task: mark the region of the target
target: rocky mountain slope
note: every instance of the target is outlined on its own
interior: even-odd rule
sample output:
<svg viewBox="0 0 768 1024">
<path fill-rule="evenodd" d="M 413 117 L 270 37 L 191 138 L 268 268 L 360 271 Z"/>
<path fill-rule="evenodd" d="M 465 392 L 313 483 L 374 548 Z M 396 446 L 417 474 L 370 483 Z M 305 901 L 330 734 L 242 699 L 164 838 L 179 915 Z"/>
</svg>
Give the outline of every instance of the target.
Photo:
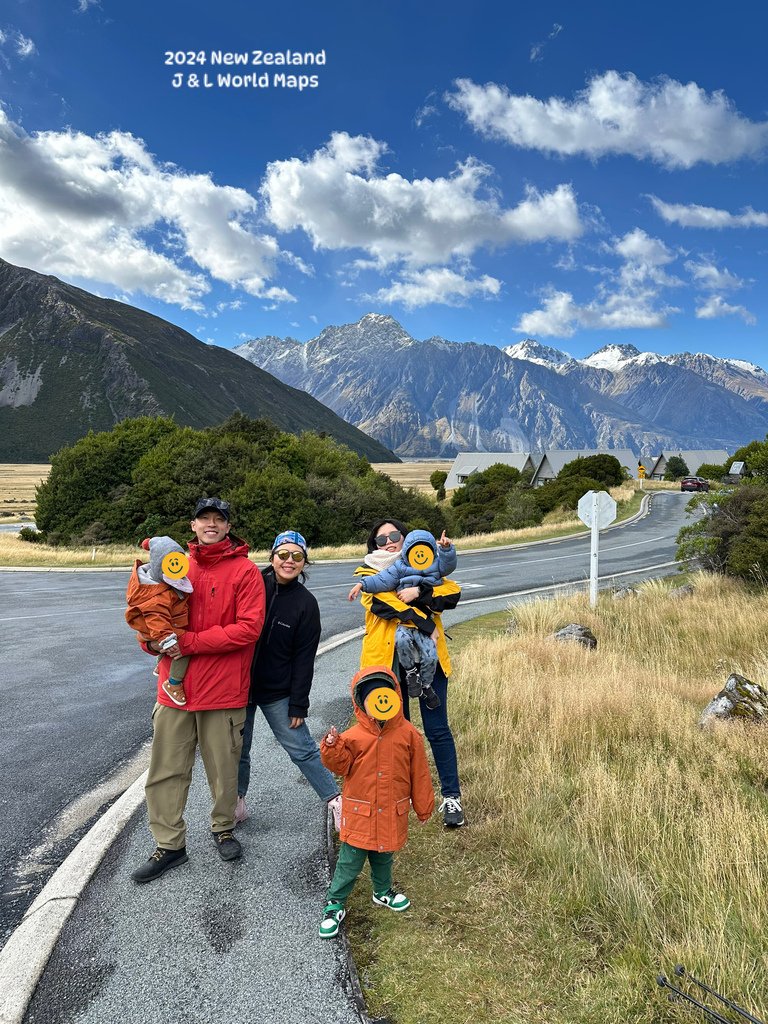
<svg viewBox="0 0 768 1024">
<path fill-rule="evenodd" d="M 220 423 L 237 409 L 252 417 L 267 417 L 285 431 L 322 430 L 374 461 L 392 461 L 392 453 L 305 392 L 293 388 L 227 350 L 202 343 L 187 332 L 159 318 L 124 303 L 103 299 L 52 278 L 0 261 L 0 462 L 44 462 L 52 452 L 92 430 L 105 430 L 126 417 L 166 414 L 174 416 L 178 423 L 199 428 Z"/>
<path fill-rule="evenodd" d="M 735 360 L 688 354 L 663 357 L 628 346 L 609 345 L 582 361 L 530 339 L 503 350 L 490 345 L 451 342 L 437 336 L 417 342 L 391 317 L 370 312 L 356 323 L 327 328 L 305 345 L 291 338 L 264 337 L 247 342 L 233 351 L 293 386 L 305 390 L 403 457 L 449 456 L 460 450 L 510 451 L 555 448 L 628 447 L 644 454 L 671 448 L 696 449 L 735 448 L 768 432 L 768 375 L 758 367 Z"/>
</svg>

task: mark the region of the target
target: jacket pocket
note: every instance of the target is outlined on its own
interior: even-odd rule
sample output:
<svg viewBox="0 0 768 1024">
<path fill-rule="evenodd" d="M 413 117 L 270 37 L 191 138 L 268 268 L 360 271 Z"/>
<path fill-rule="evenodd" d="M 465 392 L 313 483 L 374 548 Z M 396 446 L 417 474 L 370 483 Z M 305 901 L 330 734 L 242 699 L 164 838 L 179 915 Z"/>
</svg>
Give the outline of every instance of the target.
<svg viewBox="0 0 768 1024">
<path fill-rule="evenodd" d="M 352 841 L 353 846 L 355 839 L 366 842 L 370 839 L 371 831 L 371 802 L 348 797 L 342 800 L 342 826 L 345 831 L 345 841 Z"/>
<path fill-rule="evenodd" d="M 410 798 L 405 798 L 397 801 L 396 806 L 396 811 L 398 816 L 405 815 L 409 813 L 411 802 Z"/>
<path fill-rule="evenodd" d="M 233 754 L 239 754 L 242 748 L 244 726 L 246 714 L 246 710 L 244 707 L 242 710 L 229 715 L 228 722 L 231 746 Z"/>
</svg>

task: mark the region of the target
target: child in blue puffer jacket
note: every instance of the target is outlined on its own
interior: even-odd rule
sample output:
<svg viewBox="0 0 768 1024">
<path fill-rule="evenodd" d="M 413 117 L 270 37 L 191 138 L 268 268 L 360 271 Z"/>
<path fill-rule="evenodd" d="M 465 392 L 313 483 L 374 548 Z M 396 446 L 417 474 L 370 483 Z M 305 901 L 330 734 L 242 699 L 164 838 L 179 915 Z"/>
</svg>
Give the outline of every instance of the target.
<svg viewBox="0 0 768 1024">
<path fill-rule="evenodd" d="M 394 554 L 392 563 L 374 575 L 366 577 L 351 589 L 348 598 L 351 602 L 362 592 L 371 594 L 397 591 L 414 586 L 420 587 L 428 604 L 428 593 L 456 568 L 457 558 L 455 547 L 444 531 L 437 542 L 432 534 L 424 530 L 414 530 L 407 534 L 400 552 Z M 398 624 L 395 634 L 395 644 L 399 663 L 404 670 L 409 697 L 423 696 L 427 707 L 433 709 L 441 705 L 432 685 L 438 661 L 436 646 L 431 634 L 413 625 Z M 435 627 L 430 618 L 424 622 L 425 629 Z"/>
</svg>

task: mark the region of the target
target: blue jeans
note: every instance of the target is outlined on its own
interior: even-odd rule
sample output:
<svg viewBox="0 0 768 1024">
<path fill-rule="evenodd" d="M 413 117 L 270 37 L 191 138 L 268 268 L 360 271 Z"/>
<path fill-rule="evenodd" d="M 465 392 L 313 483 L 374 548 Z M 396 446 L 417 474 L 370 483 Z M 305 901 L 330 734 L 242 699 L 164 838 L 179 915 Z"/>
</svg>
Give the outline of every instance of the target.
<svg viewBox="0 0 768 1024">
<path fill-rule="evenodd" d="M 433 638 L 422 633 L 418 630 L 398 624 L 395 634 L 395 642 L 398 661 L 401 667 L 405 669 L 418 668 L 421 682 L 424 687 L 431 686 L 433 681 L 438 662 L 436 645 Z"/>
<path fill-rule="evenodd" d="M 430 745 L 440 781 L 442 797 L 460 797 L 461 794 L 454 739 L 448 722 L 447 701 L 447 692 L 448 680 L 438 663 L 433 683 L 433 687 L 441 702 L 438 708 L 430 709 L 426 706 L 423 697 L 419 697 L 420 707 L 425 736 Z M 410 721 L 408 692 L 400 672 L 404 716 Z"/>
<path fill-rule="evenodd" d="M 259 705 L 273 734 L 321 799 L 327 801 L 338 795 L 339 791 L 333 776 L 322 763 L 318 746 L 312 737 L 306 723 L 295 729 L 290 728 L 289 697 L 272 703 Z M 256 709 L 256 704 L 248 706 L 243 734 L 243 743 L 238 772 L 238 796 L 245 796 L 249 787 L 251 759 L 250 754 Z"/>
</svg>

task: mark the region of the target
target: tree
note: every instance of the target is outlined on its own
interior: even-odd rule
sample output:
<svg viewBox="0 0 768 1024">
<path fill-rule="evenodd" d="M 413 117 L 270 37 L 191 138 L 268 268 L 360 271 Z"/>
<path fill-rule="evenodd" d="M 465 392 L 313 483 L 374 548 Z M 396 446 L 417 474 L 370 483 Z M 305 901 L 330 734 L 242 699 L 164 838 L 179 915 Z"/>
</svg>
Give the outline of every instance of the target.
<svg viewBox="0 0 768 1024">
<path fill-rule="evenodd" d="M 678 535 L 677 559 L 696 558 L 704 569 L 764 583 L 768 580 L 768 487 L 761 483 L 747 483 L 729 494 L 715 493 L 697 495 L 689 504 L 689 508 L 703 508 L 706 514 L 694 523 L 681 529 Z"/>
<path fill-rule="evenodd" d="M 447 472 L 440 470 L 434 470 L 429 477 L 430 484 L 436 492 L 437 500 L 443 501 L 446 496 L 445 486 L 444 486 L 448 476 Z"/>
<path fill-rule="evenodd" d="M 564 479 L 568 477 L 586 477 L 600 482 L 603 489 L 621 485 L 625 479 L 625 471 L 617 458 L 608 454 L 600 454 L 592 456 L 580 457 L 566 464 L 559 473 L 557 479 Z"/>
<path fill-rule="evenodd" d="M 462 535 L 492 531 L 495 517 L 503 511 L 505 502 L 511 489 L 520 482 L 521 474 L 516 468 L 497 462 L 484 471 L 472 474 L 465 485 L 453 493 L 451 501 L 458 532 Z"/>
<path fill-rule="evenodd" d="M 688 475 L 690 471 L 682 456 L 676 455 L 669 458 L 664 476 L 664 481 L 676 481 Z"/>
<path fill-rule="evenodd" d="M 532 492 L 539 508 L 543 515 L 557 508 L 562 508 L 568 510 L 575 510 L 581 497 L 590 490 L 604 490 L 603 483 L 592 478 L 579 476 L 567 476 L 563 477 L 559 475 L 556 479 L 548 482 Z"/>
<path fill-rule="evenodd" d="M 514 486 L 507 496 L 502 510 L 494 519 L 494 529 L 500 530 L 511 529 L 521 529 L 538 525 L 542 522 L 543 515 L 533 491 L 521 482 Z"/>
<path fill-rule="evenodd" d="M 729 461 L 728 469 L 733 462 L 744 461 L 749 474 L 755 477 L 768 480 L 768 435 L 764 441 L 753 441 L 738 450 Z"/>
<path fill-rule="evenodd" d="M 706 464 L 706 463 L 699 466 L 697 471 L 697 475 L 703 478 L 710 480 L 718 481 L 727 473 L 730 463 L 728 465 Z"/>
</svg>

